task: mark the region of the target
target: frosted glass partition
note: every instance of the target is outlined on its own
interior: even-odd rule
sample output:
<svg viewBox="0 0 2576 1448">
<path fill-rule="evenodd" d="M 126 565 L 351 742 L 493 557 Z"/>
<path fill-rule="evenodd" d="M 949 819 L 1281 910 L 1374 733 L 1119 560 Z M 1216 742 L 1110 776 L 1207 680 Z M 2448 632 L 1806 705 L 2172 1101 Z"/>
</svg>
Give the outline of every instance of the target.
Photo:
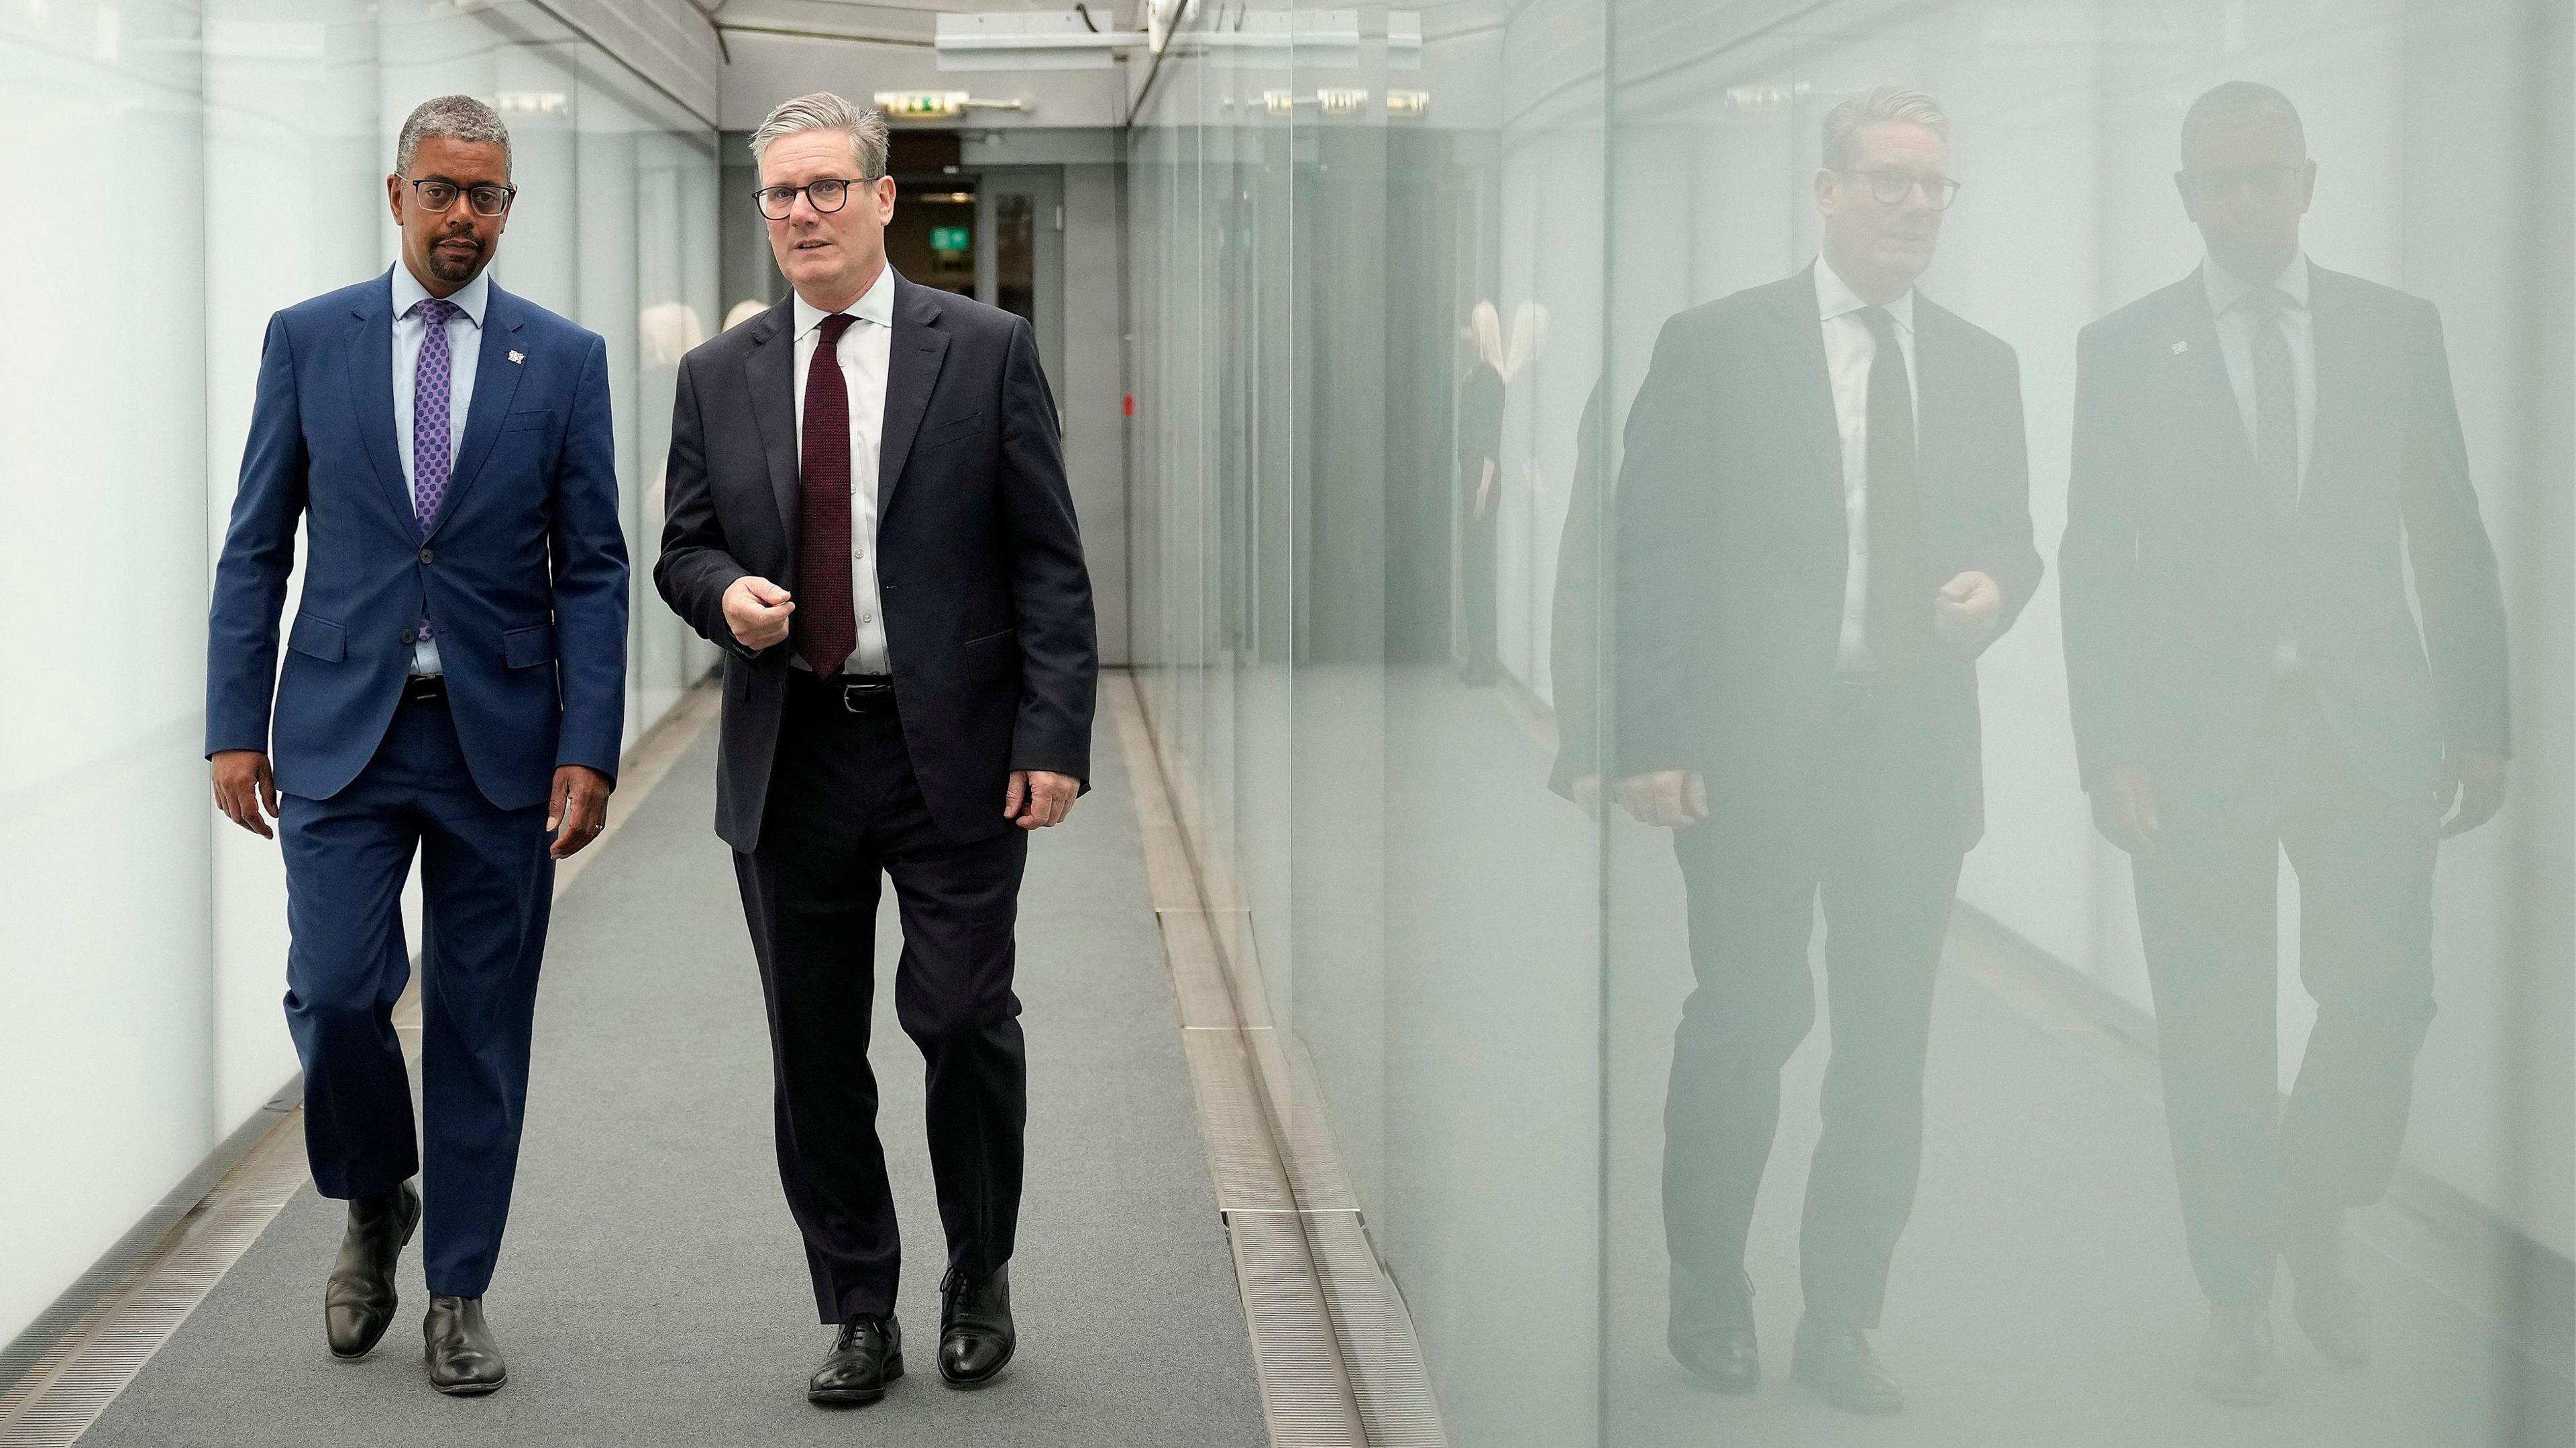
<svg viewBox="0 0 2576 1448">
<path fill-rule="evenodd" d="M 2571 481 L 2570 11 L 2564 0 L 2069 0 L 2041 4 L 1560 0 L 1324 9 L 1255 3 L 1202 14 L 1145 80 L 1128 150 L 1134 631 L 1147 710 L 1230 955 L 1255 963 L 1288 1059 L 1315 1085 L 1380 1259 L 1404 1295 L 1453 1442 L 1491 1445 L 1778 1443 L 2564 1443 L 2570 1434 L 2571 1066 Z M 2159 1016 L 2129 859 L 2097 830 L 2076 757 L 2059 573 L 2077 450 L 2119 433 L 2079 419 L 2078 334 L 2193 273 L 2205 251 L 2176 180 L 2186 110 L 2223 81 L 2270 85 L 2295 104 L 2318 176 L 2300 236 L 2318 276 L 2303 402 L 2315 535 L 2292 583 L 2335 600 L 2285 674 L 2339 720 L 2268 773 L 2314 780 L 2303 842 L 2196 878 L 2228 892 L 2226 963 Z M 1762 716 L 1750 700 L 1776 666 L 1844 698 L 1838 633 L 1851 513 L 1814 279 L 1827 113 L 1882 84 L 1938 101 L 1955 193 L 1911 316 L 1925 506 L 2018 591 L 1973 670 L 1977 710 L 1914 733 L 1840 735 L 1868 704 Z M 2384 748 L 2352 720 L 2430 696 L 2349 662 L 2425 614 L 2442 700 L 2434 754 L 2511 730 L 2510 788 L 2495 820 L 2441 844 L 2430 885 L 2433 1019 L 2424 1028 L 2399 870 L 2346 811 L 2377 788 L 2427 841 L 2415 793 L 2315 764 Z M 2373 1366 L 2339 1372 L 2304 1327 L 2333 1275 L 2260 1268 L 2277 1299 L 2267 1404 L 2227 1408 L 2193 1390 L 2224 1274 L 2191 1256 L 2327 1241 L 2322 1206 L 2252 1220 L 2276 1170 L 2282 1203 L 2349 1198 L 2342 1279 L 2376 1320 Z M 1904 1412 L 1867 1429 L 1789 1375 L 1803 1311 L 1863 1330 L 1904 1389 Z M 1919 778 L 1977 765 L 1983 813 L 1882 857 L 1819 820 L 1900 821 L 1914 737 L 1944 750 Z M 1662 719 L 1690 734 L 1716 821 L 1681 840 L 1617 798 Z M 1728 1309 L 1741 1261 L 1764 1383 L 1731 1396 L 1671 1346 Z M 1903 872 L 1970 837 L 1949 922 L 1894 971 Z M 2169 613 L 2195 596 L 2155 569 L 2209 568 L 2244 519 L 2216 492 L 2208 525 L 2129 547 Z M 2221 342 L 2197 332 L 2150 339 L 2248 456 Z M 1781 877 L 1800 850 L 1851 868 L 1839 932 Z M 2341 1144 L 2335 1185 L 2264 1145 L 2305 1060 L 2314 1076 L 2284 1140 Z M 2460 623 L 2473 593 L 2502 600 L 2511 680 L 2463 664 L 2494 630 Z M 2144 406 L 2164 383 L 2117 370 L 2093 377 L 2097 411 Z M 1837 771 L 1759 776 L 1791 747 L 1842 750 Z M 2493 587 L 2455 526 L 2469 489 L 2495 557 Z M 2214 489 L 2217 466 L 2154 471 L 2158 487 Z M 2468 484 L 2446 468 L 2445 372 Z M 2360 317 L 2417 317 L 2402 348 Z M 2156 920 L 2219 920 L 2188 898 Z M 1781 1058 L 1776 1136 L 1761 1102 Z M 1829 1095 L 1843 1135 L 1818 1157 Z"/>
<path fill-rule="evenodd" d="M 401 118 L 428 96 L 457 90 L 493 101 L 513 128 L 521 193 L 494 277 L 608 337 L 629 554 L 649 564 L 660 530 L 660 477 L 676 357 L 715 325 L 715 137 L 710 125 L 531 7 L 308 0 L 212 0 L 116 5 L 83 1 L 0 8 L 0 176 L 14 198 L 11 256 L 20 277 L 0 306 L 14 344 L 0 350 L 0 502 L 11 520 L 0 563 L 19 622 L 0 643 L 0 803 L 0 1241 L 0 1343 L 13 1337 L 296 1071 L 283 1020 L 283 884 L 274 849 L 213 815 L 201 755 L 205 589 L 232 495 L 266 317 L 281 306 L 384 270 L 395 251 L 382 185 Z M 650 725 L 713 660 L 708 647 L 656 604 L 639 567 L 628 738 Z"/>
</svg>

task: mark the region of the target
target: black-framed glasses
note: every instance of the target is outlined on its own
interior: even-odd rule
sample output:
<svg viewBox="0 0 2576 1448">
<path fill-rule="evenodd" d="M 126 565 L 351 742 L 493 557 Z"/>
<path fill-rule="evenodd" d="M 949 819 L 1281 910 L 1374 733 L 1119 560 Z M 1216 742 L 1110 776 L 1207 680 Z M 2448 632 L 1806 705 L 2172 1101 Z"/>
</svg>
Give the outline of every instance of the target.
<svg viewBox="0 0 2576 1448">
<path fill-rule="evenodd" d="M 2307 169 L 2307 162 L 2207 170 L 2182 170 L 2176 176 L 2194 196 L 2208 198 L 2224 197 L 2249 191 L 2262 196 L 2285 196 L 2296 190 Z"/>
<path fill-rule="evenodd" d="M 493 183 L 462 187 L 450 181 L 435 178 L 417 179 L 405 178 L 413 189 L 421 206 L 433 215 L 443 213 L 451 208 L 461 193 L 475 214 L 487 217 L 497 217 L 507 213 L 515 197 L 516 185 Z"/>
<path fill-rule="evenodd" d="M 1883 205 L 1899 205 L 1919 187 L 1929 208 L 1938 212 L 1950 208 L 1960 187 L 1960 182 L 1932 172 L 1920 172 L 1898 167 L 1883 167 L 1865 171 L 1842 169 L 1837 174 L 1864 179 L 1873 199 Z"/>
<path fill-rule="evenodd" d="M 851 187 L 871 185 L 880 177 L 846 178 L 821 178 L 799 186 L 773 186 L 761 188 L 754 193 L 762 215 L 772 220 L 786 220 L 791 213 L 796 198 L 801 192 L 817 212 L 827 214 L 841 210 L 846 205 Z"/>
</svg>

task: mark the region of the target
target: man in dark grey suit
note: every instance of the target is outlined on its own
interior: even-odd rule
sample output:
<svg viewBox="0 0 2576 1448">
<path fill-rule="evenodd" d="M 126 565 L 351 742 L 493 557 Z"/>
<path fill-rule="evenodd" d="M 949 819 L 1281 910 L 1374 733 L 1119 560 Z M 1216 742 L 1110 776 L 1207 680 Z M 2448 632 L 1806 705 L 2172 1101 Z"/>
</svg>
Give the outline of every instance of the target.
<svg viewBox="0 0 2576 1448">
<path fill-rule="evenodd" d="M 2345 1209 L 2377 1200 L 2393 1176 L 2408 1117 L 2413 1062 L 2432 1016 L 2431 891 L 2438 840 L 2491 818 L 2503 801 L 2509 736 L 2505 623 L 2496 564 L 2469 477 L 2439 319 L 2430 303 L 2307 262 L 2299 233 L 2317 179 L 2296 109 L 2276 89 L 2230 82 L 2199 98 L 2184 121 L 2179 189 L 2209 253 L 2196 273 L 2097 322 L 2083 332 L 2068 524 L 2061 549 L 2064 636 L 2077 752 L 2099 829 L 2131 855 L 2192 1263 L 2214 1310 L 2195 1381 L 2221 1402 L 2260 1404 L 2277 1391 L 2269 1311 L 2276 1253 L 2291 1267 L 2297 1320 L 2324 1355 L 2349 1368 L 2369 1361 L 2368 1316 L 2340 1261 Z M 2283 847 L 2301 878 L 2301 976 L 2319 1011 L 2285 1115 L 2276 1109 L 2276 881 Z M 2421 631 L 2407 597 L 2410 560 Z"/>
<path fill-rule="evenodd" d="M 1805 1306 L 1791 1372 L 1846 1410 L 1881 1414 L 1901 1408 L 1901 1389 L 1869 1345 L 1916 1182 L 1933 982 L 1964 852 L 1983 830 L 1976 659 L 2033 596 L 2041 571 L 2027 510 L 2027 461 L 2017 362 L 2011 347 L 1916 293 L 1953 195 L 1946 118 L 1929 96 L 1888 86 L 1841 104 L 1829 115 L 1816 191 L 1823 252 L 1810 269 L 1680 314 L 1666 325 L 1629 418 L 1617 506 L 1617 763 L 1621 803 L 1644 823 L 1670 827 L 1688 894 L 1695 988 L 1676 1033 L 1666 1112 L 1665 1219 L 1673 1270 L 1669 1344 L 1681 1363 L 1720 1391 L 1751 1391 L 1760 1377 L 1742 1252 L 1778 1120 L 1780 1070 L 1815 1020 L 1808 947 L 1819 894 L 1825 914 L 1833 1047 L 1800 1239 Z"/>
<path fill-rule="evenodd" d="M 765 987 L 774 1052 L 778 1149 L 787 1199 L 802 1232 L 822 1320 L 841 1331 L 808 1391 L 816 1403 L 872 1402 L 904 1368 L 893 1310 L 900 1257 L 867 1054 L 880 871 L 892 877 L 906 937 L 894 991 L 899 1020 L 926 1056 L 930 1155 L 947 1243 L 939 1368 L 950 1385 L 976 1386 L 1000 1371 L 1016 1346 L 1006 1280 L 1021 1191 L 1025 1056 L 1012 985 L 1017 898 L 1030 831 L 1060 822 L 1085 784 L 1097 668 L 1092 600 L 1061 456 L 1057 418 L 1028 324 L 1010 314 L 903 280 L 886 262 L 882 230 L 896 203 L 883 122 L 823 93 L 780 105 L 752 138 L 770 242 L 794 295 L 690 353 L 678 376 L 659 589 L 674 610 L 727 652 L 717 831 L 730 844 Z"/>
</svg>

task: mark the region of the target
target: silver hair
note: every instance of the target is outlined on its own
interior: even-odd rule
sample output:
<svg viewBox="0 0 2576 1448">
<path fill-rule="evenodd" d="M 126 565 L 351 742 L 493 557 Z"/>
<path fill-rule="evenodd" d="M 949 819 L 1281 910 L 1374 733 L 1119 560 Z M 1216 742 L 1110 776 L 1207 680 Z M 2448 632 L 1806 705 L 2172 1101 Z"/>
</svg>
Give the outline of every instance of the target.
<svg viewBox="0 0 2576 1448">
<path fill-rule="evenodd" d="M 847 134 L 860 180 L 872 180 L 887 173 L 889 132 L 878 112 L 858 109 L 841 96 L 828 92 L 817 92 L 785 101 L 773 108 L 750 137 L 749 145 L 757 169 L 771 143 L 784 136 L 811 131 L 838 131 Z"/>
<path fill-rule="evenodd" d="M 1920 91 L 1893 85 L 1883 85 L 1842 101 L 1827 114 L 1822 129 L 1822 165 L 1829 170 L 1850 170 L 1859 158 L 1861 136 L 1870 126 L 1890 122 L 1903 122 L 1925 127 L 1947 139 L 1950 133 L 1948 118 L 1936 99 Z"/>
<path fill-rule="evenodd" d="M 409 176 L 421 141 L 433 136 L 462 142 L 496 144 L 503 150 L 505 167 L 510 159 L 510 136 L 497 111 L 482 101 L 466 95 L 446 95 L 423 102 L 411 112 L 398 134 L 396 171 Z"/>
</svg>

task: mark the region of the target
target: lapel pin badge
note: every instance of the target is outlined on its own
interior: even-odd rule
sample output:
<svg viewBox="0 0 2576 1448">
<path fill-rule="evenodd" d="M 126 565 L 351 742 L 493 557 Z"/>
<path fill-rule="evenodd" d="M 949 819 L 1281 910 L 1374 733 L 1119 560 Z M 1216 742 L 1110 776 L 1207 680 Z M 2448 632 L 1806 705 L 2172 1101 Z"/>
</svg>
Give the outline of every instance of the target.
<svg viewBox="0 0 2576 1448">
<path fill-rule="evenodd" d="M 2185 340 L 2177 340 L 2171 344 L 2171 352 L 2175 355 L 2181 355 L 2189 351 L 2189 342 Z M 517 354 L 513 354 L 514 361 Z"/>
<path fill-rule="evenodd" d="M 524 354 L 517 350 L 512 350 L 507 355 L 510 362 L 514 364 L 524 363 Z"/>
</svg>

